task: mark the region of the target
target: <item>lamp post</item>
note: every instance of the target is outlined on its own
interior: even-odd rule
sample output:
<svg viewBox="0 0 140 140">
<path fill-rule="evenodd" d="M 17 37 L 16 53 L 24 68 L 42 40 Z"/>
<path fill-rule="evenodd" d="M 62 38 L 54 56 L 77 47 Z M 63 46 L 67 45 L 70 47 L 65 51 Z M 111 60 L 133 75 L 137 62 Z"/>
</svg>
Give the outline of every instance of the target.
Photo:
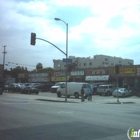
<svg viewBox="0 0 140 140">
<path fill-rule="evenodd" d="M 62 21 L 66 26 L 66 60 L 68 56 L 68 23 L 67 23 L 61 19 L 59 18 L 53 18 L 57 21 Z M 66 73 L 65 71 L 66 75 L 65 73 L 66 77 L 66 82 L 65 95 L 65 102 L 67 102 L 67 71 L 68 63 L 66 61 Z"/>
</svg>

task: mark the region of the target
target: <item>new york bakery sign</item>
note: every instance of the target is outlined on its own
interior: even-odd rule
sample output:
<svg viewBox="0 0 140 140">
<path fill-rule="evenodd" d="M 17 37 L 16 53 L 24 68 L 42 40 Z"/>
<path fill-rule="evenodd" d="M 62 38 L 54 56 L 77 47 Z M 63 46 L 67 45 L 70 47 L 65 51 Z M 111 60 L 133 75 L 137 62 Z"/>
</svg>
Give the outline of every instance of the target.
<svg viewBox="0 0 140 140">
<path fill-rule="evenodd" d="M 71 77 L 72 76 L 84 75 L 84 71 L 72 71 L 71 73 Z"/>
</svg>

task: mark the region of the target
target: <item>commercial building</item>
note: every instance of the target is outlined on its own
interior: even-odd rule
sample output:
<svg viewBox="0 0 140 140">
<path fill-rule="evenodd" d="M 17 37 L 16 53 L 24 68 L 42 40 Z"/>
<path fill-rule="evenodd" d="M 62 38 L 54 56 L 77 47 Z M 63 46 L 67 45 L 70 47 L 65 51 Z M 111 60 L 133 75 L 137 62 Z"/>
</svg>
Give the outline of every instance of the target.
<svg viewBox="0 0 140 140">
<path fill-rule="evenodd" d="M 117 64 L 118 64 L 122 66 L 130 65 L 134 65 L 134 61 L 131 59 L 124 59 L 120 57 L 111 56 L 103 55 L 96 55 L 92 57 L 81 57 L 69 56 L 69 59 L 72 59 L 72 64 L 73 62 L 76 66 L 76 68 L 82 69 L 91 68 L 106 67 L 113 67 Z M 63 63 L 63 60 L 53 60 L 54 64 L 54 70 L 64 70 L 66 69 L 66 65 L 64 61 Z"/>
</svg>

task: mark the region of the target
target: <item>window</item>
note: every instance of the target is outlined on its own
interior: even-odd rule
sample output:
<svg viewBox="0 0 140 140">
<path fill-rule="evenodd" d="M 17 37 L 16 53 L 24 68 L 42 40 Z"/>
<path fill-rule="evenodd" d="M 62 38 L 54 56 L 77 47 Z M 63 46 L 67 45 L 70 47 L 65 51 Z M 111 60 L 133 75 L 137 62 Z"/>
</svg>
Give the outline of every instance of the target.
<svg viewBox="0 0 140 140">
<path fill-rule="evenodd" d="M 86 63 L 84 63 L 84 66 L 86 66 Z"/>
<path fill-rule="evenodd" d="M 89 64 L 90 65 L 92 65 L 91 61 Z"/>
<path fill-rule="evenodd" d="M 108 61 L 108 58 L 105 58 L 105 61 Z"/>
</svg>

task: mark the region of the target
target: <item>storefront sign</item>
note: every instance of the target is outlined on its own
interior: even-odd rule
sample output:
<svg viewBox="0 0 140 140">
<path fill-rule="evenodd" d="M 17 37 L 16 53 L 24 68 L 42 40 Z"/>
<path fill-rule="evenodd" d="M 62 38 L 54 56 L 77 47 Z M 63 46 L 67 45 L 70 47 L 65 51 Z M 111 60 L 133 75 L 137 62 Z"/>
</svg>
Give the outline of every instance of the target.
<svg viewBox="0 0 140 140">
<path fill-rule="evenodd" d="M 66 81 L 66 77 L 65 76 L 62 76 L 58 77 L 51 77 L 51 81 Z M 67 80 L 69 80 L 69 76 L 68 75 Z"/>
<path fill-rule="evenodd" d="M 85 81 L 108 81 L 109 79 L 109 75 L 103 75 L 99 76 L 86 76 Z"/>
<path fill-rule="evenodd" d="M 18 74 L 18 78 L 26 78 L 25 75 L 25 73 L 21 73 L 23 74 Z"/>
<path fill-rule="evenodd" d="M 65 72 L 54 72 L 54 76 L 65 76 Z"/>
<path fill-rule="evenodd" d="M 29 77 L 45 77 L 49 75 L 48 73 L 31 73 L 30 72 Z"/>
<path fill-rule="evenodd" d="M 72 71 L 71 74 L 71 76 L 84 75 L 84 71 Z"/>
<path fill-rule="evenodd" d="M 29 82 L 49 82 L 50 81 L 49 77 L 31 77 L 27 80 L 29 80 Z"/>
<path fill-rule="evenodd" d="M 120 74 L 132 74 L 136 73 L 136 69 L 134 68 L 120 68 L 119 73 Z"/>
<path fill-rule="evenodd" d="M 92 70 L 92 73 L 90 74 L 95 75 L 101 75 L 106 73 L 105 70 Z"/>
</svg>

